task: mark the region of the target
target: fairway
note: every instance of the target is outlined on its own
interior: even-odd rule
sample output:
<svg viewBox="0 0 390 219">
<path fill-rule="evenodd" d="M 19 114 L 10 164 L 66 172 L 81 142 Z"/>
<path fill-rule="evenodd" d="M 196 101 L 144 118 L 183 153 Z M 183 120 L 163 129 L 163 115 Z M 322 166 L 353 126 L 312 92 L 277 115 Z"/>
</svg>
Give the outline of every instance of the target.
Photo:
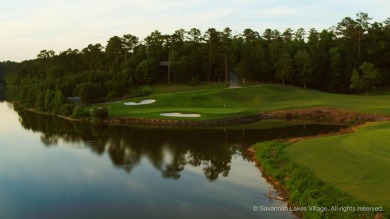
<svg viewBox="0 0 390 219">
<path fill-rule="evenodd" d="M 295 162 L 311 170 L 322 180 L 335 186 L 359 199 L 375 205 L 381 205 L 390 208 L 390 172 L 388 169 L 390 165 L 390 122 L 383 122 L 381 123 L 369 124 L 362 127 L 355 133 L 339 136 L 323 137 L 315 139 L 311 139 L 298 142 L 286 148 L 285 151 Z"/>
<path fill-rule="evenodd" d="M 201 120 L 225 118 L 255 114 L 261 112 L 268 112 L 278 110 L 283 110 L 318 107 L 330 107 L 355 112 L 365 113 L 390 114 L 390 95 L 369 96 L 359 95 L 347 95 L 333 94 L 304 89 L 290 86 L 285 86 L 264 84 L 259 86 L 236 88 L 238 89 L 215 89 L 169 93 L 158 93 L 143 97 L 126 100 L 119 102 L 105 104 L 109 111 L 111 117 L 136 117 L 164 119 L 160 114 L 173 112 L 202 114 L 200 118 L 185 118 L 188 119 Z M 122 103 L 130 102 L 139 102 L 146 99 L 152 99 L 157 101 L 153 104 L 134 106 L 126 106 Z"/>
</svg>

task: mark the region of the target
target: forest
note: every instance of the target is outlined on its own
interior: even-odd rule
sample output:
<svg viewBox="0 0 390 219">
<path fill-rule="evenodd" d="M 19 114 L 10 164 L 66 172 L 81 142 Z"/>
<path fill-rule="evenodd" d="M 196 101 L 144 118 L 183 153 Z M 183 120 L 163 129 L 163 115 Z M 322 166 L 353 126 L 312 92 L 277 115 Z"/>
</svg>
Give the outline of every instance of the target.
<svg viewBox="0 0 390 219">
<path fill-rule="evenodd" d="M 107 101 L 120 98 L 146 95 L 151 92 L 150 85 L 165 83 L 169 84 L 184 83 L 194 85 L 207 81 L 227 83 L 227 76 L 230 71 L 236 73 L 241 83 L 252 81 L 287 84 L 336 93 L 368 92 L 374 89 L 387 89 L 390 85 L 390 18 L 382 22 L 375 22 L 367 13 L 359 12 L 355 18 L 345 17 L 333 27 L 319 31 L 314 28 L 309 30 L 288 28 L 282 32 L 275 29 L 267 29 L 261 34 L 251 29 L 245 29 L 242 33 L 233 34 L 231 29 L 227 27 L 222 30 L 210 28 L 203 33 L 195 28 L 188 30 L 180 29 L 171 34 L 163 34 L 156 30 L 142 40 L 131 34 L 110 37 L 105 46 L 98 44 L 90 44 L 81 50 L 69 49 L 58 54 L 54 51 L 47 49 L 40 51 L 36 59 L 28 60 L 18 63 L 9 61 L 0 63 L 0 83 L 5 82 L 7 86 L 8 98 L 21 104 L 26 107 L 52 113 L 68 115 L 75 109 L 74 104 L 68 102 L 67 97 L 80 97 L 82 102 L 86 104 Z"/>
</svg>

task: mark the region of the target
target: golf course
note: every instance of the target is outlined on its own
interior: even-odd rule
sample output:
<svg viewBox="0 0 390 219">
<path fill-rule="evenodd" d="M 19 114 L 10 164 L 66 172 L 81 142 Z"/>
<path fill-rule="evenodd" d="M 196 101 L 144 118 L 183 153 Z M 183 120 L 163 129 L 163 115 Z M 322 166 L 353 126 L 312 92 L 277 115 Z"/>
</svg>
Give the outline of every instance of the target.
<svg viewBox="0 0 390 219">
<path fill-rule="evenodd" d="M 369 203 L 390 208 L 390 172 L 387 170 L 390 165 L 390 122 L 383 122 L 379 123 L 371 123 L 359 128 L 356 132 L 346 135 L 323 137 L 296 142 L 284 150 L 293 161 L 313 171 L 317 177 L 324 181 L 333 185 L 341 190 Z"/>
<path fill-rule="evenodd" d="M 3 1 L 0 26 L 3 31 L 0 54 L 0 218 L 143 218 L 182 219 L 214 218 L 233 219 L 239 218 L 314 219 L 390 219 L 390 1 L 234 1 L 127 1 L 106 1 Z"/>
<path fill-rule="evenodd" d="M 202 116 L 190 118 L 178 118 L 176 119 L 203 120 L 225 118 L 249 115 L 264 112 L 271 112 L 283 110 L 307 109 L 317 107 L 326 107 L 351 112 L 366 114 L 390 115 L 390 95 L 383 94 L 379 95 L 352 95 L 334 94 L 288 86 L 262 84 L 258 85 L 232 89 L 219 87 L 187 91 L 183 89 L 175 92 L 158 92 L 145 97 L 104 104 L 108 108 L 111 117 L 123 117 L 167 119 L 159 114 L 172 112 L 187 113 L 196 113 Z M 390 209 L 390 173 L 387 169 L 390 165 L 390 122 L 376 122 L 357 127 L 355 132 L 342 135 L 321 137 L 299 141 L 288 146 L 283 150 L 283 154 L 287 155 L 288 159 L 309 170 L 320 180 L 354 197 L 358 200 L 373 206 L 382 206 Z M 150 104 L 128 106 L 124 103 L 129 101 L 141 102 L 145 100 L 155 100 Z"/>
<path fill-rule="evenodd" d="M 390 115 L 390 95 L 379 95 L 375 96 L 334 94 L 321 92 L 289 86 L 285 86 L 265 84 L 238 88 L 232 88 L 208 87 L 205 89 L 186 91 L 184 88 L 180 91 L 169 93 L 162 92 L 162 89 L 147 96 L 135 98 L 118 102 L 104 104 L 110 113 L 110 117 L 125 117 L 142 118 L 165 119 L 160 113 L 191 113 L 200 114 L 200 117 L 188 118 L 183 119 L 201 120 L 225 118 L 250 115 L 262 112 L 269 112 L 281 110 L 301 109 L 319 107 L 328 107 L 352 112 Z M 149 104 L 127 106 L 126 102 L 140 102 L 147 100 L 156 100 Z"/>
</svg>

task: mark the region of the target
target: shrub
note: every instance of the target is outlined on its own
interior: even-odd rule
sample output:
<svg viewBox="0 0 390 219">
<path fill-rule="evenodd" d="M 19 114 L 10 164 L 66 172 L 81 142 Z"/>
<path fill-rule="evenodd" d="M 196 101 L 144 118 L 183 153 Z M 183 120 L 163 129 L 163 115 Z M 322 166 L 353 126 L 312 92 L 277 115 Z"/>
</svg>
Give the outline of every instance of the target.
<svg viewBox="0 0 390 219">
<path fill-rule="evenodd" d="M 112 91 L 108 93 L 106 97 L 110 99 L 120 96 L 114 91 Z"/>
<path fill-rule="evenodd" d="M 107 108 L 105 107 L 98 106 L 94 106 L 90 111 L 91 115 L 92 118 L 100 120 L 104 120 L 104 119 L 108 118 L 109 113 L 108 112 Z"/>
<path fill-rule="evenodd" d="M 190 84 L 191 86 L 195 86 L 200 84 L 200 79 L 199 75 L 195 75 L 197 76 L 194 76 L 190 82 Z"/>
<path fill-rule="evenodd" d="M 75 107 L 75 105 L 73 104 L 65 104 L 61 106 L 60 110 L 60 114 L 66 116 L 71 116 L 73 114 Z"/>
<path fill-rule="evenodd" d="M 135 91 L 134 89 L 133 94 L 132 96 L 137 97 L 145 96 L 151 94 L 153 90 L 152 89 L 150 86 L 142 86 L 138 87 Z"/>
<path fill-rule="evenodd" d="M 78 119 L 87 118 L 90 116 L 89 112 L 84 109 L 83 107 L 79 106 L 78 106 L 74 108 L 73 111 L 73 117 Z"/>
</svg>

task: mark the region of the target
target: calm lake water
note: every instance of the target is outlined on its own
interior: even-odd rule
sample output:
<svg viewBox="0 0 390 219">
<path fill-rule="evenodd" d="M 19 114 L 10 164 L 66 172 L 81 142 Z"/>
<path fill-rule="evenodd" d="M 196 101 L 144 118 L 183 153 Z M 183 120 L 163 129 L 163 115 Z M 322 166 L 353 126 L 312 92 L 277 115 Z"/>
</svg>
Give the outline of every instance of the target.
<svg viewBox="0 0 390 219">
<path fill-rule="evenodd" d="M 246 148 L 259 141 L 309 135 L 338 130 L 339 126 L 314 125 L 296 126 L 274 129 L 237 128 L 217 129 L 160 129 L 140 128 L 124 126 L 84 125 L 20 110 L 15 111 L 11 105 L 5 102 L 0 102 L 0 218 L 173 218 L 295 218 L 290 212 L 253 212 L 253 206 L 286 206 L 285 202 L 269 199 L 265 195 L 272 185 L 268 184 L 256 166 L 246 153 Z"/>
</svg>

